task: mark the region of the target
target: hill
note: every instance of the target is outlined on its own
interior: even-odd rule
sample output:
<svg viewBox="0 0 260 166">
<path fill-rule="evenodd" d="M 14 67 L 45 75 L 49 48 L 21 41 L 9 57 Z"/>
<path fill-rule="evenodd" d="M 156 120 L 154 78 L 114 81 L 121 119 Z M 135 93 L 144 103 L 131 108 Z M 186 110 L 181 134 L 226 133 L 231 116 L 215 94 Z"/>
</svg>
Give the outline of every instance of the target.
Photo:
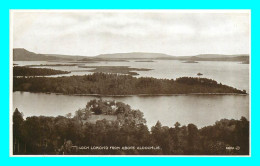
<svg viewBox="0 0 260 166">
<path fill-rule="evenodd" d="M 214 54 L 205 54 L 203 55 L 199 55 L 190 57 L 190 60 L 203 61 L 231 61 L 246 62 L 244 61 L 249 62 L 249 56 L 248 54 L 244 54 L 230 55 Z"/>
<path fill-rule="evenodd" d="M 171 58 L 172 56 L 166 54 L 158 53 L 153 53 L 137 52 L 134 52 L 130 53 L 123 53 L 107 54 L 102 54 L 95 57 L 98 58 L 106 58 L 123 59 L 150 59 L 167 58 Z"/>
<path fill-rule="evenodd" d="M 176 60 L 195 61 L 229 61 L 248 62 L 249 60 L 249 55 L 247 54 L 236 54 L 232 55 L 216 54 L 201 54 L 193 56 L 173 56 L 165 54 L 159 53 L 150 53 L 138 52 L 135 52 L 131 53 L 124 53 L 106 54 L 102 54 L 94 57 L 94 59 L 102 58 L 103 59 L 118 59 L 116 60 L 123 59 L 148 59 L 167 60 Z"/>
<path fill-rule="evenodd" d="M 37 54 L 33 52 L 31 52 L 23 48 L 14 48 L 13 51 L 13 60 L 16 61 L 44 61 L 61 60 L 77 60 L 83 58 L 78 56 L 62 55 L 50 54 Z"/>
<path fill-rule="evenodd" d="M 51 60 L 55 60 L 58 58 L 53 56 L 48 56 L 34 53 L 27 50 L 23 48 L 16 48 L 14 49 L 13 50 L 13 60 L 16 61 L 34 61 Z"/>
<path fill-rule="evenodd" d="M 198 54 L 200 55 L 196 55 L 196 57 L 201 58 L 233 58 L 237 57 L 250 56 L 247 54 L 234 54 L 230 55 L 222 54 Z"/>
</svg>

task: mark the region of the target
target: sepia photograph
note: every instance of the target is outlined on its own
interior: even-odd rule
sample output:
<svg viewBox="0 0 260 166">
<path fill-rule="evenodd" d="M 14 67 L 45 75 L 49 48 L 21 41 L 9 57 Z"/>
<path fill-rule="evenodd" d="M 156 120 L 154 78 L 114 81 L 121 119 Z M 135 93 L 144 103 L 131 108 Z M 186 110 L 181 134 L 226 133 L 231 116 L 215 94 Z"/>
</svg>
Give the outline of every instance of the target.
<svg viewBox="0 0 260 166">
<path fill-rule="evenodd" d="M 31 156 L 91 156 L 150 156 L 154 157 L 165 156 L 229 156 L 251 156 L 251 108 L 250 104 L 251 92 L 251 10 L 245 10 L 10 10 L 10 115 L 9 119 L 10 129 L 10 155 L 26 157 Z"/>
</svg>

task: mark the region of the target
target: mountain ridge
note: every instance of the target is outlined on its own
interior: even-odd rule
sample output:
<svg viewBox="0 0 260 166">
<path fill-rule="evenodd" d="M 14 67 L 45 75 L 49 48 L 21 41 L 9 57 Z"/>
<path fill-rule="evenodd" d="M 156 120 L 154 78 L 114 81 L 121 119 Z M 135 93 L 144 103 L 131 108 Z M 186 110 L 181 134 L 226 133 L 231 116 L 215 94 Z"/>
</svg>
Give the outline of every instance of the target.
<svg viewBox="0 0 260 166">
<path fill-rule="evenodd" d="M 33 52 L 31 52 L 23 48 L 16 48 L 14 49 L 13 50 L 13 60 L 16 61 L 36 61 L 53 60 L 57 60 L 58 58 L 54 56 L 50 56 L 42 54 L 37 54 Z"/>
<path fill-rule="evenodd" d="M 13 60 L 16 61 L 46 61 L 59 60 L 82 61 L 95 60 L 116 59 L 141 59 L 174 60 L 181 60 L 202 61 L 234 61 L 249 62 L 249 54 L 235 54 L 231 55 L 223 54 L 202 54 L 191 56 L 174 56 L 162 53 L 156 53 L 140 52 L 118 53 L 106 54 L 102 54 L 95 56 L 92 57 L 88 56 L 70 55 L 50 54 L 38 54 L 27 50 L 23 48 L 14 48 L 13 51 Z"/>
<path fill-rule="evenodd" d="M 140 59 L 138 58 L 146 59 L 157 58 L 161 58 L 172 57 L 172 56 L 167 54 L 161 53 L 157 53 L 141 52 L 131 52 L 127 53 L 119 53 L 105 54 L 101 54 L 94 57 L 101 58 L 125 58 L 130 59 L 128 58 L 133 58 Z"/>
</svg>

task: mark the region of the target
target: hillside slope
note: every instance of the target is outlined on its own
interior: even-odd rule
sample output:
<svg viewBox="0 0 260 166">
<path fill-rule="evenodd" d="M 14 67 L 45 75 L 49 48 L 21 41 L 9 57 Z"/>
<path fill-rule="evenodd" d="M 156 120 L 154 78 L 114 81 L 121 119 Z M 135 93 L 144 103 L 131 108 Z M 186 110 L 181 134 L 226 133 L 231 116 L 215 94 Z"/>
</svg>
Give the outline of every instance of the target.
<svg viewBox="0 0 260 166">
<path fill-rule="evenodd" d="M 13 60 L 16 61 L 42 61 L 59 60 L 73 60 L 72 56 L 53 55 L 37 54 L 33 52 L 31 52 L 23 48 L 14 48 L 13 51 Z"/>
</svg>

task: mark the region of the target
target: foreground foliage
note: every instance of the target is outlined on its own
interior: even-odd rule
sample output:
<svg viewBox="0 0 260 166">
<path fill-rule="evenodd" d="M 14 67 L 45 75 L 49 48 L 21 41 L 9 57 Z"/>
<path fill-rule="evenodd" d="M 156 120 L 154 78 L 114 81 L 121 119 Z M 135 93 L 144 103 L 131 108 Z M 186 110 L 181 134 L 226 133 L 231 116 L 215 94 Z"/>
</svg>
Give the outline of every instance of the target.
<svg viewBox="0 0 260 166">
<path fill-rule="evenodd" d="M 27 117 L 25 121 L 22 114 L 16 109 L 13 114 L 13 150 L 14 154 L 48 154 L 53 155 L 61 154 L 74 155 L 78 154 L 91 155 L 179 155 L 249 155 L 249 121 L 243 117 L 239 120 L 233 120 L 222 119 L 211 126 L 207 126 L 199 129 L 194 124 L 190 124 L 181 126 L 177 121 L 173 127 L 163 126 L 159 121 L 149 130 L 143 117 L 143 113 L 138 110 L 132 110 L 130 106 L 121 102 L 97 100 L 93 100 L 88 103 L 84 109 L 79 109 L 72 118 L 72 114 L 67 114 L 66 116 L 50 117 L 39 116 Z M 100 115 L 98 114 L 118 116 L 114 121 L 104 119 L 96 121 L 96 123 L 89 123 L 88 120 L 91 116 Z M 102 150 L 80 149 L 80 147 L 112 147 L 110 146 L 125 147 L 135 147 L 134 149 L 117 149 L 119 150 L 108 149 Z M 160 147 L 159 149 L 151 150 L 138 150 L 136 147 L 144 147 Z"/>
</svg>

